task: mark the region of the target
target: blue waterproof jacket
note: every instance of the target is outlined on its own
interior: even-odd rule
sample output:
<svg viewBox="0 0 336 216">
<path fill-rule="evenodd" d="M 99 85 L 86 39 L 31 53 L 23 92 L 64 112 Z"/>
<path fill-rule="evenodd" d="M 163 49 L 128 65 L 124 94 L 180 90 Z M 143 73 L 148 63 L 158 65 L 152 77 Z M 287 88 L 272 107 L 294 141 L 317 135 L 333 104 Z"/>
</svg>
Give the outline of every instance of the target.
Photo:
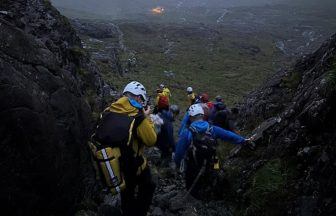
<svg viewBox="0 0 336 216">
<path fill-rule="evenodd" d="M 178 136 L 180 137 L 183 133 L 186 128 L 187 128 L 190 123 L 190 119 L 189 112 L 187 111 L 183 118 L 181 122 L 181 125 L 178 132 Z"/>
<path fill-rule="evenodd" d="M 171 152 L 168 152 L 170 148 L 171 149 L 174 151 L 175 145 L 173 127 L 173 122 L 174 120 L 173 115 L 171 111 L 163 110 L 158 113 L 161 118 L 162 118 L 164 123 L 161 127 L 161 131 L 158 135 L 157 140 L 157 144 L 160 149 L 164 155 L 165 155 L 169 153 L 171 154 Z"/>
<path fill-rule="evenodd" d="M 216 126 L 210 126 L 208 122 L 201 120 L 203 121 L 196 121 L 191 124 L 190 127 L 192 127 L 197 130 L 196 131 L 201 133 L 206 132 L 209 127 L 212 127 L 211 132 L 213 138 L 215 139 L 219 139 L 235 144 L 242 144 L 245 142 L 245 138 L 244 138 L 239 135 Z M 182 159 L 184 158 L 187 151 L 192 141 L 192 132 L 188 129 L 190 128 L 185 128 L 179 137 L 179 139 L 175 147 L 175 153 L 174 160 L 177 165 L 179 165 Z"/>
</svg>

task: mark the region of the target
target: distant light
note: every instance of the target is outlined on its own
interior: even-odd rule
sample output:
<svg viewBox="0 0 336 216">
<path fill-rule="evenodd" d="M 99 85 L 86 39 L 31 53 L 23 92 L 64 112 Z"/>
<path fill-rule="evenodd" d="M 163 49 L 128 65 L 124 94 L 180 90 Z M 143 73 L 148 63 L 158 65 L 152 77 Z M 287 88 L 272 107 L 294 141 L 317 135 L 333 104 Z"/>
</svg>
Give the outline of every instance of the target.
<svg viewBox="0 0 336 216">
<path fill-rule="evenodd" d="M 152 9 L 151 8 L 151 12 L 154 14 L 163 14 L 164 12 L 164 8 L 162 7 L 156 7 Z"/>
</svg>

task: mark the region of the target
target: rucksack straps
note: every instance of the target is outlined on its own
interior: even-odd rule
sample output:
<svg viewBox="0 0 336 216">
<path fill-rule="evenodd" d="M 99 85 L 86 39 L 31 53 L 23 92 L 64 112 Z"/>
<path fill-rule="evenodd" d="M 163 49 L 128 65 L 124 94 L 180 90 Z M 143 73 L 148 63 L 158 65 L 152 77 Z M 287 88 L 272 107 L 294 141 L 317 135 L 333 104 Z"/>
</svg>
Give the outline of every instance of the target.
<svg viewBox="0 0 336 216">
<path fill-rule="evenodd" d="M 194 135 L 201 134 L 205 134 L 211 136 L 211 132 L 213 128 L 209 125 L 206 131 L 202 133 L 199 132 L 195 127 L 191 126 L 190 125 L 189 129 L 192 134 L 194 139 Z"/>
<path fill-rule="evenodd" d="M 103 147 L 109 146 L 112 147 L 117 147 L 121 145 L 125 145 L 129 146 L 131 144 L 133 136 L 137 136 L 136 130 L 137 128 L 145 118 L 144 114 L 141 112 L 134 116 L 133 117 L 123 113 L 107 112 L 103 114 L 103 115 L 96 129 L 94 137 L 95 141 L 99 142 Z"/>
</svg>

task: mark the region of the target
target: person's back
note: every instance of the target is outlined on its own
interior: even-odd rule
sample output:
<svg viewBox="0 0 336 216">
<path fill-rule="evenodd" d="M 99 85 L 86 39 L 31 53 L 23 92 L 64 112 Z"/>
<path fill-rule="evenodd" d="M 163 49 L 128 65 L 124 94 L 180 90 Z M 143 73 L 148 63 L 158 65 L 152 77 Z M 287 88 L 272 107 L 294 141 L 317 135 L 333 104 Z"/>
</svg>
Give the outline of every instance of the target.
<svg viewBox="0 0 336 216">
<path fill-rule="evenodd" d="M 236 125 L 236 121 L 235 116 L 229 109 L 225 108 L 225 109 L 217 111 L 213 119 L 213 125 L 217 126 L 222 128 L 233 132 L 237 132 Z"/>
<path fill-rule="evenodd" d="M 163 90 L 164 95 L 168 97 L 170 100 L 171 95 L 172 97 L 170 90 L 169 91 L 168 87 L 164 87 Z"/>
<path fill-rule="evenodd" d="M 212 104 L 214 104 L 214 105 L 210 111 L 209 120 L 210 123 L 213 124 L 215 116 L 216 116 L 217 112 L 218 112 L 222 110 L 226 109 L 226 105 L 222 102 L 216 102 Z"/>
<path fill-rule="evenodd" d="M 222 109 L 224 110 L 220 110 L 216 112 L 214 117 L 213 120 L 213 125 L 229 130 L 228 118 L 229 112 L 227 109 Z"/>
<path fill-rule="evenodd" d="M 185 157 L 186 165 L 187 163 L 185 174 L 186 185 L 189 190 L 192 186 L 192 194 L 199 198 L 199 191 L 207 184 L 203 181 L 207 175 L 202 175 L 203 180 L 199 180 L 199 182 L 195 182 L 195 180 L 200 173 L 201 175 L 202 166 L 206 166 L 206 170 L 210 170 L 211 167 L 215 168 L 214 164 L 215 160 L 212 160 L 215 155 L 214 146 L 210 144 L 205 148 L 211 151 L 206 151 L 198 155 L 196 146 L 193 144 L 195 141 L 194 137 L 198 135 L 208 138 L 206 142 L 209 143 L 216 143 L 215 140 L 219 139 L 230 142 L 236 144 L 244 144 L 247 140 L 240 136 L 236 134 L 231 132 L 215 126 L 211 126 L 208 122 L 203 120 L 204 118 L 204 110 L 200 104 L 195 104 L 190 107 L 188 111 L 190 118 L 191 123 L 189 128 L 185 128 L 179 136 L 179 140 L 176 145 L 175 150 L 175 154 L 174 159 L 178 168 Z M 206 157 L 201 157 L 195 158 L 195 156 L 204 155 L 205 153 Z M 203 163 L 204 158 L 206 163 Z M 207 146 L 204 143 L 203 146 Z M 208 153 L 212 151 L 212 154 Z"/>
<path fill-rule="evenodd" d="M 163 110 L 159 110 L 158 115 L 162 118 L 164 123 L 161 127 L 161 131 L 158 135 L 157 140 L 157 145 L 161 151 L 162 155 L 162 158 L 165 159 L 170 158 L 171 153 L 174 151 L 175 144 L 174 139 L 173 122 L 174 120 L 172 112 L 168 110 L 164 109 Z"/>
<path fill-rule="evenodd" d="M 140 113 L 145 116 L 141 120 L 141 122 L 134 122 L 137 126 L 128 140 L 132 140 L 131 146 L 132 152 L 122 152 L 121 163 L 121 167 L 126 183 L 126 189 L 121 192 L 122 207 L 123 215 L 129 216 L 138 215 L 146 215 L 152 200 L 152 197 L 155 189 L 155 185 L 151 179 L 151 174 L 147 164 L 146 158 L 144 157 L 143 152 L 145 146 L 150 147 L 156 143 L 157 137 L 153 124 L 149 118 L 149 110 L 144 110 L 143 105 L 146 101 L 146 90 L 140 83 L 133 81 L 126 86 L 123 92 L 124 96 L 112 104 L 104 112 L 108 112 L 126 115 L 131 117 L 135 117 Z M 138 188 L 136 193 L 136 188 Z"/>
<path fill-rule="evenodd" d="M 193 91 L 192 87 L 188 87 L 187 90 L 187 96 L 189 104 L 190 105 L 194 104 L 196 100 L 196 95 Z"/>
<path fill-rule="evenodd" d="M 159 116 L 163 121 L 163 125 L 161 125 L 160 133 L 158 135 L 157 141 L 157 145 L 161 151 L 163 158 L 164 158 L 168 157 L 174 146 L 173 127 L 173 123 L 172 125 L 173 119 L 173 113 L 170 111 L 169 106 L 169 101 L 167 96 L 161 96 L 158 102 L 157 109 L 157 113 Z"/>
</svg>

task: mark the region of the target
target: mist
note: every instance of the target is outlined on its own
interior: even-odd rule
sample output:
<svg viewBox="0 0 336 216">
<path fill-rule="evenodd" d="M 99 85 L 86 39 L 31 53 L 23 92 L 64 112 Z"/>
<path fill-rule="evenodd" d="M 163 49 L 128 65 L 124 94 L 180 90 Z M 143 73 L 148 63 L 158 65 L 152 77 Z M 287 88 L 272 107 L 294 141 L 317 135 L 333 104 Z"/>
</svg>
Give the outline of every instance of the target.
<svg viewBox="0 0 336 216">
<path fill-rule="evenodd" d="M 259 0 L 127 0 L 129 1 L 121 0 L 52 0 L 53 5 L 61 9 L 80 11 L 93 14 L 113 16 L 114 18 L 118 18 L 122 17 L 126 14 L 145 14 L 149 12 L 151 8 L 159 6 L 163 7 L 167 10 L 175 10 L 199 7 L 206 8 L 226 8 L 242 6 L 254 6 L 277 5 L 285 4 L 283 5 L 303 6 L 307 7 L 307 6 L 331 8 L 335 8 L 336 4 L 336 1 L 330 0 Z"/>
</svg>

